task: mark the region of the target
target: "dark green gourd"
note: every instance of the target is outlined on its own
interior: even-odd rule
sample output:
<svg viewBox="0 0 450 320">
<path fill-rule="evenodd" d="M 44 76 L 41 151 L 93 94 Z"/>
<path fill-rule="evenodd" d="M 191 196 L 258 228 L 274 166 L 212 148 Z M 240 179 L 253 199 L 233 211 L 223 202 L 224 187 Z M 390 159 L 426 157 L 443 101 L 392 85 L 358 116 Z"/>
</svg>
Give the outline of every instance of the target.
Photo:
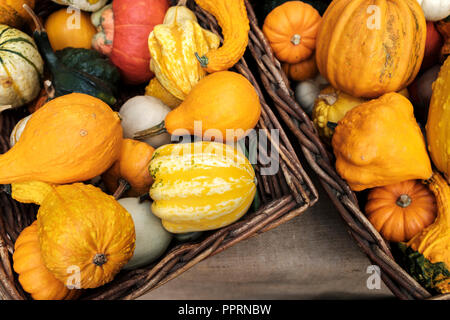
<svg viewBox="0 0 450 320">
<path fill-rule="evenodd" d="M 46 64 L 52 76 L 52 85 L 55 90 L 55 97 L 73 93 L 84 93 L 98 98 L 111 106 L 117 102 L 112 88 L 108 82 L 81 70 L 69 66 L 63 63 L 54 52 L 50 44 L 47 32 L 46 32 L 41 23 L 32 10 L 27 5 L 26 9 L 32 17 L 36 25 L 36 29 L 33 34 L 33 37 Z"/>
</svg>

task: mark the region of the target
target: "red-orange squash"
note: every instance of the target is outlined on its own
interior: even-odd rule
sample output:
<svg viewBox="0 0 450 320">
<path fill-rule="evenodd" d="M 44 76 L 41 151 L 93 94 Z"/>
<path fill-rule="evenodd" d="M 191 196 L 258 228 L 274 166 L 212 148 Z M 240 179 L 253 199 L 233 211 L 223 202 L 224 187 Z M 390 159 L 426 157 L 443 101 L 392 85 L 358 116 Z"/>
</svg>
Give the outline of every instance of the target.
<svg viewBox="0 0 450 320">
<path fill-rule="evenodd" d="M 365 212 L 370 221 L 386 240 L 397 242 L 404 242 L 409 240 L 428 226 L 436 219 L 437 213 L 436 199 L 431 191 L 423 184 L 418 180 L 410 180 L 382 187 L 378 187 L 371 190 L 368 196 L 368 201 L 365 207 Z"/>
<path fill-rule="evenodd" d="M 422 9 L 416 0 L 380 0 L 375 2 L 371 0 L 334 0 L 324 14 L 317 38 L 316 59 L 320 73 L 325 76 L 332 86 L 345 92 L 355 97 L 375 98 L 389 92 L 397 92 L 404 88 L 413 81 L 420 69 L 424 54 L 427 28 L 425 18 Z"/>
<path fill-rule="evenodd" d="M 114 35 L 113 46 L 110 58 L 113 63 L 121 70 L 124 80 L 130 84 L 141 84 L 147 82 L 154 76 L 150 69 L 150 54 L 148 48 L 148 38 L 155 25 L 163 23 L 165 14 L 169 7 L 169 0 L 113 0 L 114 24 Z"/>
<path fill-rule="evenodd" d="M 301 1 L 289 1 L 277 7 L 271 12 L 267 16 L 264 22 L 263 31 L 269 42 L 276 56 L 280 61 L 292 64 L 297 63 L 310 57 L 315 49 L 317 33 L 320 25 L 321 19 L 320 15 L 316 9 L 310 5 Z"/>
</svg>

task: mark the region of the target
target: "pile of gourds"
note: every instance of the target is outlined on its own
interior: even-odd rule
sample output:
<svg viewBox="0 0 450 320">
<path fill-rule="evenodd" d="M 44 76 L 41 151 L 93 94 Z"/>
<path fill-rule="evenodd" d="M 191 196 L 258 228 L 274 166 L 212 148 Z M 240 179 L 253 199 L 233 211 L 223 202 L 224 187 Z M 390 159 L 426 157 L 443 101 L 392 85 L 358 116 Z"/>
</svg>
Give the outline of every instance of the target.
<svg viewBox="0 0 450 320">
<path fill-rule="evenodd" d="M 194 13 L 185 6 L 169 7 L 169 0 L 108 0 L 53 0 L 63 6 L 43 21 L 34 14 L 34 0 L 0 1 L 0 12 L 8 14 L 0 17 L 0 45 L 1 71 L 0 102 L 2 109 L 27 107 L 31 114 L 17 123 L 10 137 L 11 149 L 0 157 L 0 184 L 10 185 L 11 195 L 18 202 L 39 204 L 36 221 L 18 236 L 13 257 L 14 269 L 23 288 L 35 299 L 74 299 L 90 288 L 96 288 L 112 281 L 120 270 L 145 267 L 162 256 L 174 238 L 180 241 L 197 237 L 200 232 L 224 227 L 238 220 L 248 211 L 257 193 L 254 168 L 237 143 L 259 122 L 261 107 L 257 91 L 246 78 L 230 69 L 241 59 L 248 44 L 249 23 L 244 0 L 196 0 L 197 4 L 215 17 L 221 27 L 223 39 L 200 26 Z M 133 96 L 122 104 L 117 104 L 119 89 L 124 86 L 148 84 L 144 95 Z M 196 134 L 198 142 L 172 144 L 172 138 Z M 202 128 L 198 131 L 195 123 L 200 121 Z M 229 130 L 238 133 L 229 136 Z"/>
<path fill-rule="evenodd" d="M 285 73 L 295 84 L 298 101 L 310 115 L 323 141 L 334 151 L 336 170 L 354 192 L 369 191 L 358 194 L 369 220 L 385 239 L 401 248 L 400 262 L 423 286 L 435 292 L 450 293 L 450 139 L 450 62 L 448 46 L 450 35 L 450 1 L 385 0 L 375 3 L 371 1 L 333 0 L 321 17 L 315 7 L 300 1 L 277 1 L 277 5 L 265 18 L 263 30 L 277 58 L 282 62 Z"/>
</svg>

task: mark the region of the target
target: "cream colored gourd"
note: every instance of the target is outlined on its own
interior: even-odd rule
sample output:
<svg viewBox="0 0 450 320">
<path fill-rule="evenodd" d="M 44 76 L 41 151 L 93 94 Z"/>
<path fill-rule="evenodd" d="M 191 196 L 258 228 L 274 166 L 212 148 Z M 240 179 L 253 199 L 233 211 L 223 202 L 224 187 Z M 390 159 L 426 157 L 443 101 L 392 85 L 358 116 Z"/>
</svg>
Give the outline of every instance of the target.
<svg viewBox="0 0 450 320">
<path fill-rule="evenodd" d="M 311 116 L 316 99 L 320 93 L 320 91 L 329 83 L 320 75 L 313 79 L 309 79 L 298 83 L 295 88 L 295 96 L 297 101 L 307 114 Z"/>
<path fill-rule="evenodd" d="M 134 222 L 136 237 L 136 246 L 132 257 L 124 267 L 124 269 L 133 269 L 147 265 L 159 258 L 167 249 L 172 239 L 172 235 L 164 229 L 160 219 L 151 212 L 151 201 L 146 201 L 140 202 L 139 198 L 122 198 L 117 201 L 131 214 Z"/>
<path fill-rule="evenodd" d="M 109 1 L 107 0 L 51 0 L 54 2 L 61 5 L 70 6 L 76 8 L 78 8 L 84 11 L 93 12 L 98 10 L 102 8 Z"/>
<path fill-rule="evenodd" d="M 240 218 L 246 213 L 254 198 L 256 191 L 256 183 L 254 170 L 247 158 L 240 152 L 231 146 L 221 143 L 204 141 L 193 143 L 165 145 L 156 150 L 150 165 L 150 171 L 155 181 L 150 190 L 150 196 L 154 201 L 152 205 L 152 212 L 162 220 L 163 225 L 169 232 L 178 233 L 211 230 L 227 226 Z"/>
<path fill-rule="evenodd" d="M 17 142 L 22 134 L 23 130 L 24 130 L 26 125 L 31 117 L 31 115 L 28 115 L 28 116 L 20 120 L 16 125 L 11 133 L 10 138 L 10 147 L 13 147 Z"/>
<path fill-rule="evenodd" d="M 19 107 L 33 100 L 40 92 L 44 64 L 34 41 L 31 37 L 19 30 L 10 27 L 6 25 L 0 25 L 0 59 L 1 63 L 0 74 L 0 106 L 10 105 L 12 107 Z"/>
<path fill-rule="evenodd" d="M 163 121 L 171 109 L 158 99 L 151 96 L 137 96 L 130 99 L 121 106 L 119 113 L 121 119 L 121 123 L 123 130 L 124 138 L 132 138 L 136 132 L 150 128 L 157 125 Z M 163 133 L 159 135 L 143 139 L 143 141 L 155 148 L 171 142 L 171 136 L 167 133 Z"/>
<path fill-rule="evenodd" d="M 446 0 L 417 0 L 418 2 L 421 6 L 424 12 L 425 17 L 427 21 L 438 21 L 444 19 L 450 15 L 450 1 Z"/>
</svg>

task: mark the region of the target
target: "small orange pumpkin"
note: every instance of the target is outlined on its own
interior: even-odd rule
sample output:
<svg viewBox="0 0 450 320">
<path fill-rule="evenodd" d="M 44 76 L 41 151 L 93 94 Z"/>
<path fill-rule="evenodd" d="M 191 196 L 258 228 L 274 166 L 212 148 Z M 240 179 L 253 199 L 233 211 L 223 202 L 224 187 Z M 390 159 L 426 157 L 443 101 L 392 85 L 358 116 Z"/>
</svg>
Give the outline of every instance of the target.
<svg viewBox="0 0 450 320">
<path fill-rule="evenodd" d="M 126 194 L 130 197 L 136 197 L 148 193 L 153 180 L 148 169 L 148 166 L 153 155 L 154 148 L 146 143 L 130 139 L 123 139 L 122 147 L 119 159 L 111 168 L 102 175 L 102 178 L 108 190 L 112 193 L 118 188 L 121 178 L 125 180 L 130 184 L 131 188 Z"/>
<path fill-rule="evenodd" d="M 13 255 L 13 267 L 15 272 L 19 274 L 19 281 L 25 291 L 31 294 L 32 298 L 36 300 L 64 300 L 76 299 L 82 291 L 78 290 L 70 290 L 45 267 L 41 254 L 38 233 L 37 223 L 36 220 L 33 224 L 23 230 L 15 242 L 15 251 Z"/>
<path fill-rule="evenodd" d="M 61 50 L 67 47 L 91 49 L 92 45 L 92 40 L 96 32 L 96 29 L 91 22 L 89 14 L 82 11 L 70 10 L 63 8 L 51 14 L 45 22 L 45 27 L 52 47 L 54 51 Z"/>
<path fill-rule="evenodd" d="M 434 221 L 437 215 L 437 208 L 435 196 L 429 189 L 418 180 L 409 180 L 398 183 L 372 189 L 368 196 L 368 201 L 365 207 L 365 212 L 369 220 L 387 241 L 401 242 L 408 241 L 415 235 L 420 232 Z"/>
<path fill-rule="evenodd" d="M 295 64 L 291 64 L 283 63 L 282 67 L 288 78 L 294 81 L 298 82 L 313 78 L 318 74 L 318 70 L 314 53 L 311 57 L 306 60 L 300 62 Z"/>
<path fill-rule="evenodd" d="M 300 1 L 289 1 L 277 7 L 266 17 L 263 27 L 263 31 L 269 41 L 270 45 L 274 52 L 277 58 L 281 61 L 292 64 L 297 63 L 310 57 L 315 49 L 316 43 L 316 38 L 321 21 L 321 17 L 319 13 L 315 8 L 308 4 Z"/>
</svg>

